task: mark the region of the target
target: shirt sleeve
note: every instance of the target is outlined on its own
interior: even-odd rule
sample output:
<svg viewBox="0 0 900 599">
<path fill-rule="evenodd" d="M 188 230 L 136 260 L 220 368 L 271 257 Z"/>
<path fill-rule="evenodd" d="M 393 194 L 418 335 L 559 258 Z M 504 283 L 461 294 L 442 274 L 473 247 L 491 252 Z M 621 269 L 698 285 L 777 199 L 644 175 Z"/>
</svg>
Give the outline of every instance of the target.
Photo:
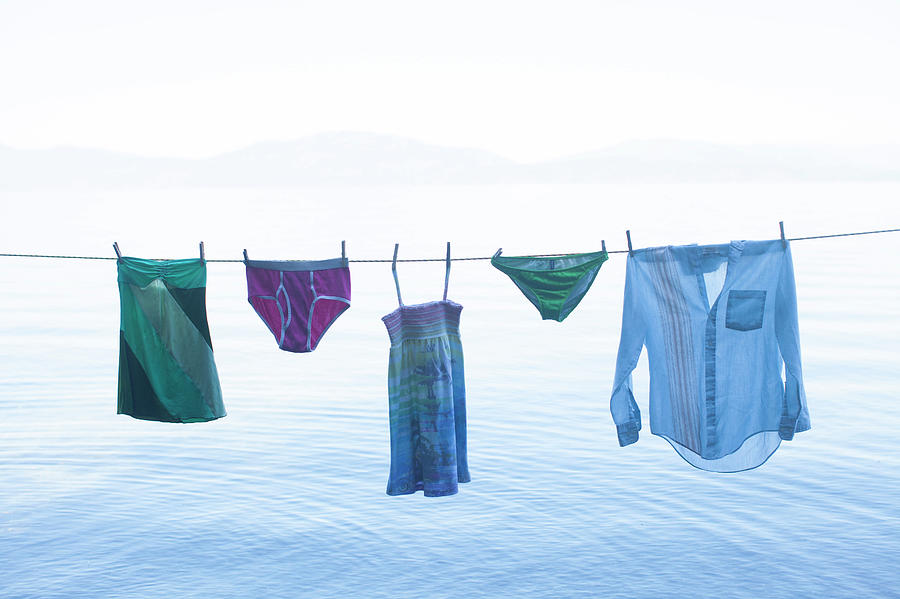
<svg viewBox="0 0 900 599">
<path fill-rule="evenodd" d="M 796 292 L 791 253 L 789 244 L 782 262 L 777 289 L 774 320 L 776 337 L 784 364 L 785 386 L 783 399 L 782 416 L 779 428 L 779 435 L 784 440 L 791 440 L 795 432 L 801 432 L 809 429 L 810 425 L 802 374 Z"/>
<path fill-rule="evenodd" d="M 639 286 L 635 281 L 639 270 L 633 258 L 629 255 L 626 265 L 626 277 L 620 342 L 618 352 L 613 389 L 610 401 L 610 410 L 617 428 L 618 440 L 621 447 L 637 442 L 641 427 L 641 416 L 632 391 L 632 372 L 636 366 L 645 340 L 645 322 L 640 307 Z"/>
</svg>

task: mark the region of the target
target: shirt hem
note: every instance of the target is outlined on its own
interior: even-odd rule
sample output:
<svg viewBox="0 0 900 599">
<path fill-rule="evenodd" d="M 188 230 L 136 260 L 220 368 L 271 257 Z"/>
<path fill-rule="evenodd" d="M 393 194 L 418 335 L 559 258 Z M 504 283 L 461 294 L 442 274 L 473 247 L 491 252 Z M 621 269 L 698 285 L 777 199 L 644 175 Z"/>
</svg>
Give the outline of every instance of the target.
<svg viewBox="0 0 900 599">
<path fill-rule="evenodd" d="M 705 458 L 686 446 L 662 433 L 656 433 L 651 430 L 651 434 L 665 439 L 675 450 L 679 457 L 693 467 L 706 472 L 713 472 L 723 474 L 739 473 L 757 468 L 765 464 L 779 448 L 783 439 L 779 438 L 779 442 L 769 454 L 758 464 L 736 470 L 710 470 L 699 466 L 691 462 L 681 454 L 676 446 L 683 448 L 699 458 L 710 462 L 714 462 L 732 455 L 741 449 L 748 440 L 762 433 L 778 433 L 778 429 L 764 429 L 747 436 L 735 450 L 716 458 Z"/>
</svg>

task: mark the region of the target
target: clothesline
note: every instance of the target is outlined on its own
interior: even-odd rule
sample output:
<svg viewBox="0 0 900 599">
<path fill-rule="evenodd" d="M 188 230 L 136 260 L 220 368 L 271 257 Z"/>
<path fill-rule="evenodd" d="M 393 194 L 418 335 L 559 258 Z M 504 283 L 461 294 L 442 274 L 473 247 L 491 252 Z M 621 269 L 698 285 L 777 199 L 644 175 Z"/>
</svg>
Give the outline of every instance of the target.
<svg viewBox="0 0 900 599">
<path fill-rule="evenodd" d="M 610 407 L 620 446 L 636 443 L 642 422 L 630 377 L 646 344 L 651 372 L 651 404 L 665 406 L 651 415 L 651 428 L 693 466 L 716 472 L 735 472 L 761 466 L 783 442 L 810 428 L 800 363 L 798 315 L 791 254 L 785 242 L 900 232 L 899 228 L 787 238 L 780 222 L 780 238 L 718 246 L 681 246 L 686 251 L 649 253 L 629 264 L 623 305 L 622 330 Z M 120 305 L 118 413 L 144 420 L 187 423 L 211 421 L 226 416 L 206 311 L 206 263 L 202 241 L 199 258 L 168 263 L 122 256 L 117 243 L 112 244 L 117 257 L 4 253 L 0 256 L 57 259 L 116 260 Z M 469 482 L 466 437 L 465 382 L 459 324 L 462 306 L 446 298 L 451 258 L 449 241 L 445 258 L 406 258 L 402 262 L 446 262 L 443 300 L 407 305 L 402 302 L 396 268 L 398 244 L 391 259 L 357 259 L 352 262 L 392 263 L 399 307 L 382 318 L 390 340 L 388 391 L 392 464 L 386 493 L 397 496 L 423 490 L 427 496 L 453 495 L 461 483 Z M 247 299 L 283 352 L 312 353 L 336 319 L 350 307 L 350 277 L 345 243 L 341 241 L 341 258 L 321 261 L 251 261 L 245 249 L 243 259 L 212 259 L 207 262 L 247 263 Z M 541 254 L 546 258 L 505 256 L 461 257 L 457 261 L 488 260 L 511 279 L 546 320 L 563 321 L 584 297 L 609 254 L 633 252 L 630 230 L 626 232 L 628 250 L 605 250 L 583 254 Z"/>
<path fill-rule="evenodd" d="M 0 257 L 10 257 L 56 259 L 99 260 L 117 260 L 117 257 L 100 256 L 53 255 L 12 253 L 0 253 Z M 900 232 L 900 228 L 856 232 L 831 234 L 812 236 L 785 238 L 786 241 L 797 241 L 865 235 Z M 402 262 L 406 263 L 415 262 L 445 262 L 447 258 L 409 258 L 405 259 L 351 259 L 347 262 L 356 263 L 383 263 Z M 455 257 L 449 259 L 452 261 L 480 261 L 491 260 L 493 256 L 480 256 L 478 257 Z M 243 259 L 206 259 L 205 262 L 216 263 L 244 263 Z M 529 254 L 534 256 L 545 257 L 563 256 L 576 252 L 567 252 L 565 253 L 537 254 Z M 618 254 L 629 253 L 628 249 L 623 250 L 609 250 L 608 254 Z"/>
</svg>

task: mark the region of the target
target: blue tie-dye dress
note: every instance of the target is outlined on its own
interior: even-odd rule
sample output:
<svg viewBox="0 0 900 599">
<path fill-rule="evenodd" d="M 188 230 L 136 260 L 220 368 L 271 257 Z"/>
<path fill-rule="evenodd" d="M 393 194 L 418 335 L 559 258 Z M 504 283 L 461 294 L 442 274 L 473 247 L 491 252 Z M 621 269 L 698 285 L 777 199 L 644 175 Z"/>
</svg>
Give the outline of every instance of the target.
<svg viewBox="0 0 900 599">
<path fill-rule="evenodd" d="M 466 445 L 465 389 L 462 348 L 459 333 L 459 318 L 463 306 L 448 300 L 413 305 L 402 305 L 383 318 L 391 341 L 388 378 L 391 446 L 391 465 L 387 491 L 389 495 L 411 494 L 421 489 L 427 497 L 457 494 L 458 483 L 469 482 Z"/>
</svg>

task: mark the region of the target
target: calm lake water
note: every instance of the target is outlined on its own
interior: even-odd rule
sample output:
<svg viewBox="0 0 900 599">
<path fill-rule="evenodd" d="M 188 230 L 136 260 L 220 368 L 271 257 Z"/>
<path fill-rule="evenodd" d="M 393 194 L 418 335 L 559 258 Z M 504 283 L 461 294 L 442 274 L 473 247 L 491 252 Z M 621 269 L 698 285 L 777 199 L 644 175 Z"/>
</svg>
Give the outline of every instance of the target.
<svg viewBox="0 0 900 599">
<path fill-rule="evenodd" d="M 353 303 L 311 355 L 283 353 L 248 303 L 242 264 L 209 263 L 207 296 L 210 328 L 228 416 L 212 423 L 181 425 L 146 422 L 116 415 L 118 311 L 115 262 L 0 257 L 0 598 L 159 597 L 900 597 L 900 400 L 900 233 L 793 243 L 804 370 L 812 430 L 798 435 L 758 470 L 726 475 L 694 470 L 646 426 L 637 445 L 619 449 L 608 407 L 620 325 L 625 259 L 617 253 L 604 265 L 590 293 L 565 323 L 545 322 L 509 280 L 485 261 L 453 263 L 449 297 L 464 306 L 461 328 L 466 362 L 471 482 L 447 498 L 384 495 L 389 463 L 387 396 L 388 337 L 380 319 L 397 305 L 389 264 L 352 263 Z M 638 246 L 775 238 L 782 219 L 789 237 L 900 226 L 900 184 L 497 186 L 33 192 L 1 194 L 0 251 L 111 256 L 114 239 L 126 255 L 153 258 L 193 257 L 202 239 L 209 258 L 238 258 L 315 259 L 335 257 L 346 238 L 349 258 L 389 258 L 397 241 L 401 258 L 441 257 L 449 239 L 455 256 L 581 251 L 623 249 L 627 227 Z M 442 263 L 398 265 L 405 303 L 439 299 L 444 284 Z M 635 374 L 636 398 L 646 419 L 648 379 L 645 355 Z"/>
</svg>

